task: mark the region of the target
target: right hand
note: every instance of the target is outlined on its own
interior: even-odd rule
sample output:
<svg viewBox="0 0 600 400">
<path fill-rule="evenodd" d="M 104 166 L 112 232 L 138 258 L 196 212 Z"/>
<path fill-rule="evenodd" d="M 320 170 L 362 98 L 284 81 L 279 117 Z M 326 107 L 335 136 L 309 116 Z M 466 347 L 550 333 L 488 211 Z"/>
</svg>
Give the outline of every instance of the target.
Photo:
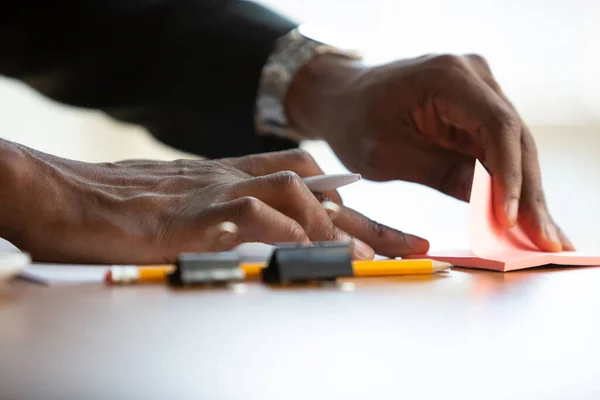
<svg viewBox="0 0 600 400">
<path fill-rule="evenodd" d="M 376 181 L 401 180 L 423 184 L 465 201 L 469 201 L 475 160 L 479 160 L 491 175 L 493 207 L 497 221 L 504 229 L 519 225 L 535 245 L 546 251 L 574 250 L 573 245 L 551 216 L 545 200 L 537 148 L 532 134 L 500 87 L 486 61 L 480 56 L 427 56 L 367 67 L 330 54 L 315 58 L 298 72 L 290 89 L 287 100 L 288 113 L 293 124 L 308 137 L 325 139 L 348 169 Z"/>
<path fill-rule="evenodd" d="M 215 252 L 229 250 L 243 242 L 260 242 L 271 244 L 282 242 L 352 241 L 354 258 L 371 259 L 375 252 L 390 257 L 425 253 L 428 249 L 427 241 L 381 225 L 342 205 L 338 193 L 312 194 L 299 177 L 318 175 L 323 173 L 309 154 L 298 150 L 218 160 L 181 160 L 170 162 L 136 160 L 113 163 L 93 164 L 71 161 L 17 146 L 19 150 L 0 160 L 3 176 L 0 180 L 0 194 L 3 198 L 0 214 L 0 235 L 31 255 L 36 261 L 57 262 L 132 264 L 173 263 L 181 252 Z M 325 198 L 340 203 L 340 210 L 333 221 L 321 203 Z M 234 232 L 218 229 L 225 222 L 231 222 L 239 228 Z"/>
</svg>

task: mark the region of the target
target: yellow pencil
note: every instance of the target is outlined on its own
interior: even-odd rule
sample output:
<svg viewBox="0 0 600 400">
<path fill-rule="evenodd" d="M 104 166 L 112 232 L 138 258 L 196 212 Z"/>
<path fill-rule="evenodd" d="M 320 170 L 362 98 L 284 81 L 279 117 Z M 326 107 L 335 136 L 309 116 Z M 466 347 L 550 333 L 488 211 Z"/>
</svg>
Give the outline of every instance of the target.
<svg viewBox="0 0 600 400">
<path fill-rule="evenodd" d="M 452 268 L 452 264 L 428 259 L 391 259 L 389 260 L 377 260 L 353 261 L 352 264 L 355 277 L 379 277 L 392 276 L 415 275 L 431 274 L 444 271 Z M 260 263 L 251 264 L 247 263 L 241 265 L 247 279 L 259 279 L 261 271 L 267 265 Z"/>
<path fill-rule="evenodd" d="M 393 259 L 389 260 L 352 261 L 352 263 L 355 277 L 376 277 L 389 276 L 416 275 L 431 274 L 448 270 L 452 268 L 452 264 L 428 259 L 404 259 L 400 260 Z"/>
<path fill-rule="evenodd" d="M 403 260 L 379 260 L 357 261 L 352 262 L 355 277 L 378 277 L 431 274 L 448 270 L 453 266 L 448 263 L 426 259 L 415 259 Z M 162 283 L 166 281 L 167 275 L 174 271 L 175 267 L 171 265 L 159 265 L 155 266 L 118 266 L 112 267 L 107 271 L 105 279 L 106 283 L 112 284 L 125 283 Z M 244 272 L 246 279 L 251 280 L 260 279 L 261 270 L 266 267 L 266 263 L 242 263 L 241 267 Z"/>
</svg>

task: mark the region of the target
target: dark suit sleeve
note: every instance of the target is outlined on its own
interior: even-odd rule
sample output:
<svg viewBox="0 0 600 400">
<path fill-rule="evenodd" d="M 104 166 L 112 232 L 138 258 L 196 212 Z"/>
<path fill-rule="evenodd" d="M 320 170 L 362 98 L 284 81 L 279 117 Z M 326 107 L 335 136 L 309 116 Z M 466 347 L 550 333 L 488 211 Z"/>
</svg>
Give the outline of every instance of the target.
<svg viewBox="0 0 600 400">
<path fill-rule="evenodd" d="M 262 6 L 251 2 L 232 0 L 56 0 L 39 1 L 26 0 L 13 3 L 0 18 L 0 74 L 19 79 L 53 99 L 71 105 L 102 110 L 118 119 L 142 125 L 161 141 L 177 148 L 212 158 L 286 149 L 297 145 L 286 140 L 256 135 L 253 122 L 255 101 L 261 70 L 273 48 L 275 40 L 296 26 L 293 22 Z"/>
</svg>

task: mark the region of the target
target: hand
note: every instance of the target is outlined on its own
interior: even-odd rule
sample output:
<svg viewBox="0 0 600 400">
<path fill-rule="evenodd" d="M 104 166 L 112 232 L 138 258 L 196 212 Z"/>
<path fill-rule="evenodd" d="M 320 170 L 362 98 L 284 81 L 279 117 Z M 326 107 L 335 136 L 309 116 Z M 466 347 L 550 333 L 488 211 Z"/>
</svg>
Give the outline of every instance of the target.
<svg viewBox="0 0 600 400">
<path fill-rule="evenodd" d="M 59 158 L 0 141 L 0 235 L 31 254 L 36 261 L 58 262 L 140 264 L 174 262 L 181 252 L 208 252 L 228 250 L 243 242 L 262 242 L 270 244 L 281 242 L 352 241 L 355 258 L 371 259 L 375 251 L 391 257 L 426 251 L 429 245 L 425 240 L 382 226 L 343 206 L 330 208 L 336 211 L 334 223 L 320 201 L 341 201 L 336 193 L 312 194 L 299 177 L 323 174 L 312 157 L 302 150 L 218 160 L 185 160 L 162 162 L 138 160 L 107 164 L 89 164 Z"/>
<path fill-rule="evenodd" d="M 350 170 L 358 172 L 368 179 L 384 181 L 397 179 L 424 184 L 461 200 L 469 200 L 475 158 L 479 159 L 490 173 L 493 181 L 493 204 L 497 220 L 503 227 L 511 227 L 518 223 L 537 246 L 547 251 L 573 250 L 573 245 L 549 215 L 544 196 L 537 150 L 532 135 L 495 80 L 486 61 L 478 55 L 462 56 L 428 56 L 368 68 L 333 56 L 320 56 L 301 69 L 294 81 L 286 100 L 289 117 L 301 131 L 314 138 L 325 138 L 340 159 Z"/>
</svg>

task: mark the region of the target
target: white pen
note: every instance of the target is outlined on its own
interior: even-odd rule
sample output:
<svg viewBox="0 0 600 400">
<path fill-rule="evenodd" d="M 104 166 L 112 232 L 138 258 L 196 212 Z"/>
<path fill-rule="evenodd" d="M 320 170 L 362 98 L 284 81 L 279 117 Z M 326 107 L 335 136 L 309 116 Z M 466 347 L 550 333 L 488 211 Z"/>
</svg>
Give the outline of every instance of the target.
<svg viewBox="0 0 600 400">
<path fill-rule="evenodd" d="M 303 180 L 307 187 L 313 192 L 324 192 L 334 190 L 339 188 L 356 182 L 361 179 L 361 175 L 349 173 L 350 174 L 342 174 L 320 175 L 303 178 Z"/>
</svg>

